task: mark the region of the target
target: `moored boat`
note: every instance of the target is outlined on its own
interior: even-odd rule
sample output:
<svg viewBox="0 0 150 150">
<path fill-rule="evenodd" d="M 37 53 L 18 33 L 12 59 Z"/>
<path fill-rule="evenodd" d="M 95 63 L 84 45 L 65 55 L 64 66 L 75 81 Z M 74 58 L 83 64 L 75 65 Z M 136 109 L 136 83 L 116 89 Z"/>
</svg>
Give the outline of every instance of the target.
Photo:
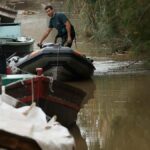
<svg viewBox="0 0 150 150">
<path fill-rule="evenodd" d="M 22 36 L 21 33 L 21 24 L 19 23 L 1 23 L 0 26 L 0 47 L 1 47 L 6 58 L 10 57 L 12 55 L 24 56 L 25 55 L 32 51 L 33 51 L 33 49 L 34 39 L 29 37 Z"/>
<path fill-rule="evenodd" d="M 79 111 L 82 106 L 82 103 L 86 95 L 86 93 L 79 89 L 71 86 L 69 85 L 56 80 L 55 79 L 52 83 L 52 79 L 42 76 L 37 76 L 32 78 L 14 82 L 6 86 L 6 93 L 26 104 L 30 104 L 34 101 L 36 102 L 39 107 L 43 109 L 43 110 L 47 115 L 51 117 L 55 115 L 57 116 L 58 120 L 62 125 L 69 126 L 75 123 L 77 118 L 77 115 Z M 16 107 L 19 107 L 19 103 L 18 106 Z"/>
<path fill-rule="evenodd" d="M 59 45 L 53 45 L 55 44 L 48 46 L 47 46 L 42 49 L 31 53 L 22 58 L 16 57 L 9 60 L 8 59 L 8 64 L 12 69 L 13 71 L 13 67 L 16 68 L 16 67 L 23 71 L 31 73 L 36 74 L 35 68 L 43 68 L 43 74 L 46 75 L 51 76 L 55 79 L 58 80 L 75 80 L 86 79 L 91 78 L 94 72 L 95 68 L 93 64 L 93 60 L 90 59 L 76 51 L 68 47 L 63 47 Z M 16 72 L 15 72 L 13 73 L 18 73 Z"/>
</svg>

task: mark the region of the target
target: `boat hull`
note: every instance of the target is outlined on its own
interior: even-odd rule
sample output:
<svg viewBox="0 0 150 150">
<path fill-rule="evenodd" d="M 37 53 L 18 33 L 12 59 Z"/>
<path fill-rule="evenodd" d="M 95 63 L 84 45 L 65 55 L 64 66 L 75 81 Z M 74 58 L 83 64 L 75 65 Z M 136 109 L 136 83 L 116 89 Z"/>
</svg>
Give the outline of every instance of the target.
<svg viewBox="0 0 150 150">
<path fill-rule="evenodd" d="M 71 49 L 72 48 L 64 47 L 53 46 L 51 47 L 47 47 L 39 51 L 36 51 L 30 54 L 24 58 L 19 59 L 19 62 L 16 63 L 16 66 L 22 70 L 28 72 L 35 74 L 36 74 L 36 68 L 43 68 L 43 74 L 45 75 L 52 76 L 54 79 L 59 80 L 75 80 L 86 79 L 91 78 L 93 74 L 95 69 L 91 59 L 87 58 L 84 56 Z"/>
<path fill-rule="evenodd" d="M 58 81 L 53 81 L 53 83 L 51 83 L 50 79 L 43 77 L 36 77 L 36 78 L 24 80 L 25 81 L 18 81 L 7 85 L 6 88 L 6 93 L 9 95 L 18 99 L 23 103 L 26 104 L 31 104 L 34 100 L 38 106 L 41 107 L 48 117 L 52 117 L 52 116 L 56 115 L 59 122 L 63 125 L 68 127 L 69 126 L 75 123 L 77 119 L 77 115 L 80 110 L 82 106 L 82 102 L 83 102 L 86 95 L 86 93 L 79 89 L 63 83 Z M 19 102 L 16 106 L 16 107 L 20 107 L 20 106 Z"/>
</svg>

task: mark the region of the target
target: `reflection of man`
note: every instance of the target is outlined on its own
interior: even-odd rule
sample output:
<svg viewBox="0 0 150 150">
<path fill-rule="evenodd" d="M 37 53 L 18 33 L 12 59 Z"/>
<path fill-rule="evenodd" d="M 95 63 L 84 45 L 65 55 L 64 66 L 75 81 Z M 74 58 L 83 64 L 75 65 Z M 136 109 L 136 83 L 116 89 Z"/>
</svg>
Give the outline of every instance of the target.
<svg viewBox="0 0 150 150">
<path fill-rule="evenodd" d="M 50 5 L 49 5 L 45 7 L 45 10 L 48 16 L 51 17 L 50 22 L 49 20 L 49 25 L 47 30 L 42 37 L 39 43 L 39 45 L 42 45 L 42 42 L 47 38 L 49 34 L 52 30 L 54 28 L 56 28 L 58 31 L 58 33 L 55 39 L 55 43 L 56 43 L 58 38 L 61 38 L 62 40 L 61 46 L 62 44 L 62 46 L 66 46 L 71 47 L 72 45 L 72 43 L 75 37 L 75 33 L 74 28 L 71 24 L 67 17 L 62 13 L 55 13 L 53 7 Z"/>
</svg>

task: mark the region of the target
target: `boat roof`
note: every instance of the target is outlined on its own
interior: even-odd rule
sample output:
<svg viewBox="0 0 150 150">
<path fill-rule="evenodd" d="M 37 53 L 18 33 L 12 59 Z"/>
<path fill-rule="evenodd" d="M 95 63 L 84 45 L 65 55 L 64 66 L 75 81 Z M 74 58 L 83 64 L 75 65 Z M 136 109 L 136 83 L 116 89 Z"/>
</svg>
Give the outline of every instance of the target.
<svg viewBox="0 0 150 150">
<path fill-rule="evenodd" d="M 0 16 L 6 17 L 10 18 L 15 19 L 17 14 L 17 10 L 12 9 L 6 6 L 0 4 Z"/>
<path fill-rule="evenodd" d="M 21 24 L 19 23 L 0 23 L 0 38 L 16 38 L 21 36 Z"/>
</svg>

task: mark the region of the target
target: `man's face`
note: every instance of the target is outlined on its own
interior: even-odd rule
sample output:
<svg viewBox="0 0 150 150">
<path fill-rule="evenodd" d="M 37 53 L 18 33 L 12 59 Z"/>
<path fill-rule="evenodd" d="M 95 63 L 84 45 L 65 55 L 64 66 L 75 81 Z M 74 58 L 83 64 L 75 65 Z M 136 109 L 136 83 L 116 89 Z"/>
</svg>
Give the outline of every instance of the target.
<svg viewBox="0 0 150 150">
<path fill-rule="evenodd" d="M 46 12 L 49 17 L 52 17 L 54 13 L 54 10 L 49 8 L 45 10 L 47 11 Z"/>
</svg>

